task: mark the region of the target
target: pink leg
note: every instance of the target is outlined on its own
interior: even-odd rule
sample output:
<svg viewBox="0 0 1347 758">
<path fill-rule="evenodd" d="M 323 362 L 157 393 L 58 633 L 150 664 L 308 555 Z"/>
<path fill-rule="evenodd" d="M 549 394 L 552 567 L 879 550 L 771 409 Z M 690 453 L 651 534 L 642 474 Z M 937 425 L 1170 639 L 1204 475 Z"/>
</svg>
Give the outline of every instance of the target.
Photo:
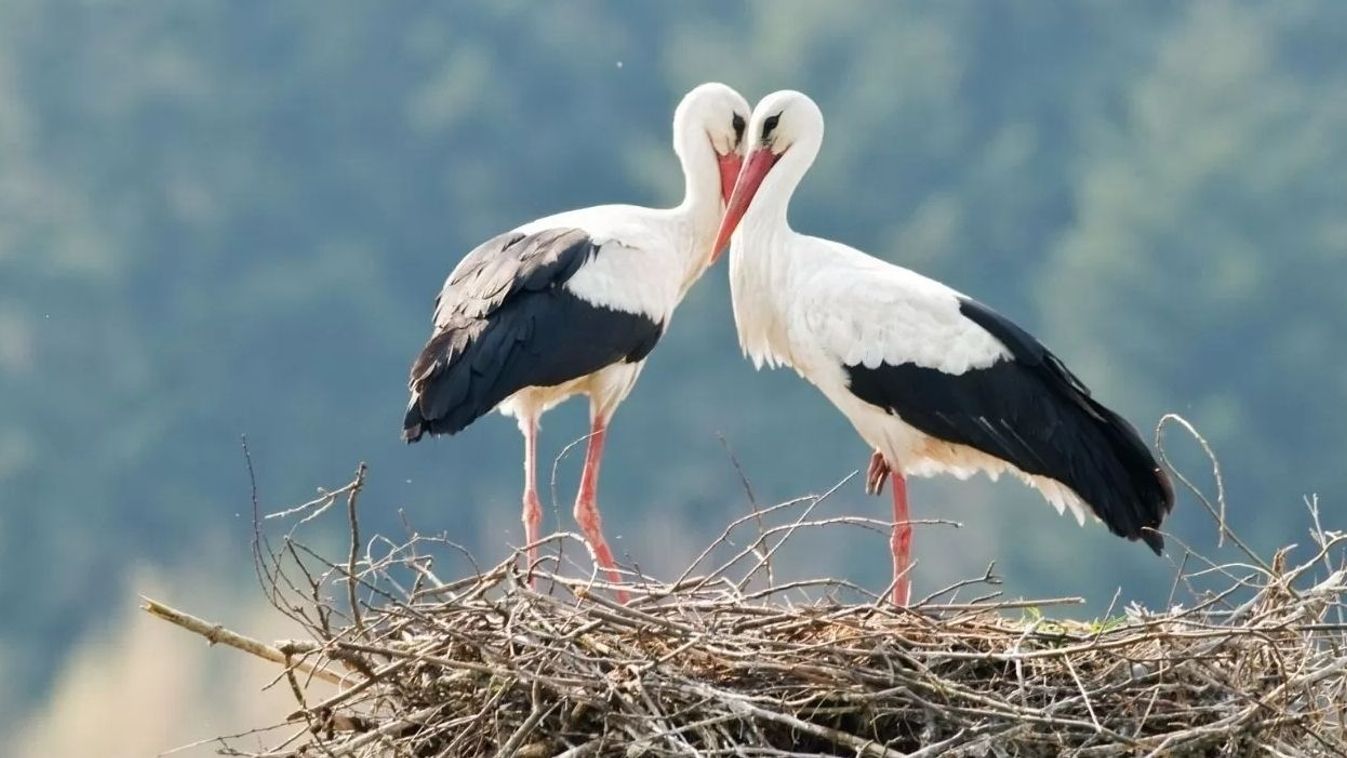
<svg viewBox="0 0 1347 758">
<path fill-rule="evenodd" d="M 912 529 L 910 524 L 905 477 L 898 470 L 892 470 L 893 488 L 893 517 L 895 523 L 891 537 L 890 544 L 893 560 L 894 584 L 892 600 L 896 606 L 904 607 L 908 605 L 910 598 L 910 580 L 909 576 Z"/>
<path fill-rule="evenodd" d="M 525 531 L 525 542 L 528 546 L 527 553 L 530 586 L 536 586 L 536 580 L 532 575 L 532 569 L 538 562 L 538 548 L 536 544 L 540 538 L 540 530 L 543 513 L 537 489 L 536 470 L 536 448 L 537 426 L 536 419 L 529 419 L 521 422 L 524 427 L 525 445 L 525 490 L 523 498 L 523 509 L 522 520 Z"/>
<path fill-rule="evenodd" d="M 574 510 L 574 515 L 584 535 L 593 550 L 599 566 L 606 571 L 610 580 L 616 584 L 623 580 L 616 569 L 616 564 L 612 553 L 603 536 L 600 516 L 597 504 L 597 483 L 606 432 L 606 421 L 596 415 L 592 421 L 591 432 L 578 495 Z M 626 592 L 619 590 L 617 596 L 619 601 L 625 603 L 628 597 Z"/>
<path fill-rule="evenodd" d="M 866 476 L 866 493 L 877 495 L 881 493 L 887 479 L 892 476 L 894 484 L 893 493 L 893 511 L 894 525 L 890 540 L 894 577 L 892 600 L 895 605 L 906 606 L 910 598 L 910 548 L 912 536 L 907 500 L 906 483 L 904 476 L 891 466 L 879 450 L 875 450 L 870 459 Z"/>
</svg>

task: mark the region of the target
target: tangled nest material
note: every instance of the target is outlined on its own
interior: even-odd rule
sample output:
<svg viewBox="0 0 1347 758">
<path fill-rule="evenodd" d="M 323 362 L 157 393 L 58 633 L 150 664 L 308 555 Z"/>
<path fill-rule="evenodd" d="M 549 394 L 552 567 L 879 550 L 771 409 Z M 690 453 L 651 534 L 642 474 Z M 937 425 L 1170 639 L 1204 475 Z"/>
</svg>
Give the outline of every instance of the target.
<svg viewBox="0 0 1347 758">
<path fill-rule="evenodd" d="M 633 575 L 628 605 L 610 599 L 612 586 L 564 571 L 555 553 L 585 551 L 583 539 L 564 533 L 546 539 L 558 551 L 532 568 L 533 589 L 518 556 L 467 578 L 443 582 L 432 570 L 433 555 L 457 548 L 442 538 L 413 535 L 404 544 L 359 539 L 356 505 L 365 474 L 363 465 L 352 483 L 281 515 L 306 522 L 344 500 L 352 545 L 344 561 L 328 561 L 288 535 L 276 545 L 258 533 L 258 572 L 276 608 L 305 626 L 311 638 L 265 645 L 149 600 L 147 610 L 212 638 L 279 662 L 299 708 L 275 727 L 219 740 L 222 754 L 275 758 L 306 756 L 416 756 L 851 755 L 874 756 L 1347 755 L 1347 651 L 1345 534 L 1323 530 L 1312 503 L 1314 551 L 1293 565 L 1284 550 L 1267 563 L 1249 551 L 1237 562 L 1219 566 L 1186 549 L 1174 587 L 1190 596 L 1190 604 L 1154 614 L 1135 607 L 1090 623 L 1048 620 L 1037 609 L 1073 599 L 1007 602 L 994 593 L 964 604 L 947 601 L 958 590 L 995 581 L 992 573 L 951 586 L 904 611 L 877 599 L 843 604 L 866 593 L 840 580 L 769 581 L 771 554 L 800 529 L 877 526 L 860 519 L 810 519 L 823 495 L 784 503 L 733 523 L 682 577 L 668 583 Z M 697 571 L 718 549 L 729 554 L 718 566 Z M 784 513 L 788 523 L 767 528 L 759 518 Z M 1224 503 L 1213 504 L 1193 487 L 1197 499 L 1217 516 Z M 752 532 L 742 548 L 724 550 L 744 531 Z M 1245 548 L 1220 520 L 1222 536 Z"/>
</svg>

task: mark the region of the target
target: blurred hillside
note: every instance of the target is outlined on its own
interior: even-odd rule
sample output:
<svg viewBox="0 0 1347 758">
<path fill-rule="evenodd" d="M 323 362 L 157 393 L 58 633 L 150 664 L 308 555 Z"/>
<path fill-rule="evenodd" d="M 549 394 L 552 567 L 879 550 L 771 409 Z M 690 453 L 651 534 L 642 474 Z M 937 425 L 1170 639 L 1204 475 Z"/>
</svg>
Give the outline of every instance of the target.
<svg viewBox="0 0 1347 758">
<path fill-rule="evenodd" d="M 0 727 L 46 696 L 74 644 L 97 630 L 97 615 L 129 605 L 132 567 L 157 566 L 162 577 L 204 550 L 238 563 L 225 585 L 249 582 L 247 479 L 237 441 L 248 434 L 266 506 L 282 506 L 346 478 L 358 459 L 371 463 L 369 527 L 399 531 L 398 508 L 421 530 L 445 530 L 491 559 L 517 540 L 520 440 L 512 422 L 488 417 L 460 437 L 403 447 L 398 439 L 406 366 L 428 332 L 431 301 L 452 264 L 481 239 L 544 213 L 603 201 L 674 204 L 682 184 L 670 148 L 670 113 L 685 89 L 712 78 L 737 86 L 751 101 L 784 86 L 810 92 L 828 116 L 828 139 L 792 210 L 796 228 L 839 239 L 946 281 L 1007 313 L 1046 340 L 1100 396 L 1147 431 L 1165 410 L 1187 414 L 1210 438 L 1226 466 L 1234 526 L 1261 548 L 1299 539 L 1304 493 L 1321 493 L 1328 520 L 1342 522 L 1347 476 L 1347 298 L 1347 5 L 1333 2 L 917 4 L 513 2 L 398 5 L 6 0 L 0 4 L 0 607 Z M 696 545 L 747 506 L 718 434 L 736 451 L 762 502 L 823 490 L 865 462 L 866 449 L 825 401 L 790 372 L 755 373 L 737 351 L 723 267 L 714 269 L 692 292 L 616 422 L 601 489 L 607 527 L 643 566 L 682 566 Z M 1080 530 L 1015 483 L 916 483 L 913 515 L 959 519 L 967 527 L 918 534 L 919 583 L 966 576 L 998 558 L 1011 592 L 1131 597 L 1163 603 L 1172 567 L 1092 526 Z M 879 538 L 871 546 L 819 545 L 811 567 L 882 587 L 888 564 Z M 541 452 L 547 459 L 584 432 L 582 403 L 548 415 Z M 1184 497 L 1170 530 L 1199 545 L 1212 540 Z M 856 483 L 829 503 L 834 512 L 885 513 Z M 563 463 L 558 485 L 565 524 L 579 462 Z"/>
</svg>

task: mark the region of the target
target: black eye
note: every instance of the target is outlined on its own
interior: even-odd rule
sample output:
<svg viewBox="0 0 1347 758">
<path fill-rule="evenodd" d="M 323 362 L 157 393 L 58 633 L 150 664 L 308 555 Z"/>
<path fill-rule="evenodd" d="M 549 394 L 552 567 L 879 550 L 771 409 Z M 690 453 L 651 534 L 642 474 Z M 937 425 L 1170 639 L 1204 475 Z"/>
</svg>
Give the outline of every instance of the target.
<svg viewBox="0 0 1347 758">
<path fill-rule="evenodd" d="M 763 139 L 767 139 L 779 123 L 780 113 L 767 118 L 764 122 L 762 135 Z"/>
<path fill-rule="evenodd" d="M 732 126 L 736 134 L 736 141 L 742 140 L 742 139 L 746 126 L 744 118 L 740 115 L 736 113 L 733 117 Z"/>
</svg>

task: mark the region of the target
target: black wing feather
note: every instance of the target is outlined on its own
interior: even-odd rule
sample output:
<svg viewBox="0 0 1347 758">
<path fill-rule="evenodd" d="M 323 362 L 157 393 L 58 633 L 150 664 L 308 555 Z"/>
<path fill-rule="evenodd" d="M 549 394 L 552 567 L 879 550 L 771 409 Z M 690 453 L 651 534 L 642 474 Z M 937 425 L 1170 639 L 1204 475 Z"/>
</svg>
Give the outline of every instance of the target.
<svg viewBox="0 0 1347 758">
<path fill-rule="evenodd" d="M 661 335 L 663 326 L 650 318 L 589 303 L 562 287 L 586 262 L 603 252 L 581 229 L 551 229 L 532 234 L 510 233 L 493 238 L 470 252 L 457 267 L 436 301 L 436 329 L 412 365 L 409 383 L 412 397 L 404 419 L 403 438 L 412 443 L 425 434 L 454 434 L 519 390 L 531 386 L 555 386 L 617 363 L 644 360 Z"/>
<path fill-rule="evenodd" d="M 912 364 L 847 367 L 851 391 L 863 400 L 898 414 L 903 420 L 932 437 L 964 445 L 1006 461 L 1027 474 L 1049 477 L 1073 489 L 1114 534 L 1133 540 L 1141 539 L 1158 554 L 1163 549 L 1163 539 L 1155 530 L 1173 506 L 1173 489 L 1167 477 L 1134 428 L 1125 420 L 1092 398 L 1087 387 L 1044 345 L 1005 317 L 972 299 L 960 299 L 961 313 L 999 339 L 1013 358 L 956 375 Z"/>
</svg>

